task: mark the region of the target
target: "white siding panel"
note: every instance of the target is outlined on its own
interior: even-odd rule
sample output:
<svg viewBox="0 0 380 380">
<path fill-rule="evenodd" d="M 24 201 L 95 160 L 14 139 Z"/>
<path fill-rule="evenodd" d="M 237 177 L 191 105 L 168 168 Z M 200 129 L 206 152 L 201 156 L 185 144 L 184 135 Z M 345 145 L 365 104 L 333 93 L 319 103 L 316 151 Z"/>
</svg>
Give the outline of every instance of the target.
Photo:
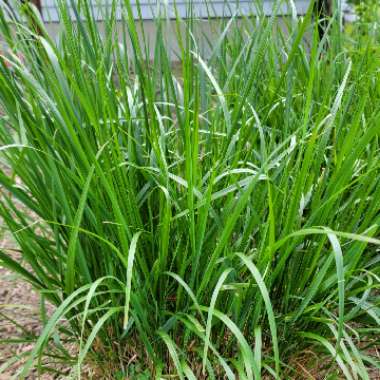
<svg viewBox="0 0 380 380">
<path fill-rule="evenodd" d="M 242 15 L 253 14 L 257 14 L 257 10 L 255 7 L 256 1 L 240 0 L 240 2 L 233 1 L 213 0 L 193 0 L 193 13 L 198 17 L 204 18 L 209 17 L 227 17 L 233 14 Z M 175 18 L 174 1 L 170 0 L 166 2 L 154 0 L 141 0 L 140 3 L 141 14 L 143 19 L 151 19 L 160 14 L 169 16 L 171 18 Z M 47 22 L 55 22 L 59 21 L 59 17 L 57 7 L 57 0 L 41 0 L 43 19 Z M 109 9 L 110 1 L 104 0 L 89 0 L 94 14 L 97 20 L 102 20 Z M 181 18 L 188 16 L 189 1 L 176 1 L 177 10 Z M 294 0 L 298 14 L 304 14 L 311 0 Z M 266 15 L 272 15 L 274 0 L 264 0 L 263 5 L 263 10 Z M 291 10 L 289 5 L 283 4 L 280 8 L 278 14 L 281 15 L 290 14 Z M 136 5 L 136 1 L 131 1 L 134 16 L 138 19 L 138 9 Z M 117 17 L 121 19 L 121 9 L 119 5 L 117 9 Z M 75 19 L 74 12 L 71 12 L 72 19 Z M 72 2 L 67 0 L 69 5 Z"/>
</svg>

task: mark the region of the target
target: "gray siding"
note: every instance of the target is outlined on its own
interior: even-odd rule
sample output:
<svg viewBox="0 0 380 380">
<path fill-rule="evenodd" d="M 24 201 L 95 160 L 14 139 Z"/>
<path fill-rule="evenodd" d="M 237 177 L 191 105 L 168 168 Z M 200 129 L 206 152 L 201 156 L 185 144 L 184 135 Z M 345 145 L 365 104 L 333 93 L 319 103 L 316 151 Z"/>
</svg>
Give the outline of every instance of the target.
<svg viewBox="0 0 380 380">
<path fill-rule="evenodd" d="M 230 1 L 216 0 L 193 0 L 193 11 L 196 16 L 204 18 L 209 17 L 227 17 L 233 14 L 257 14 L 257 10 L 255 7 L 256 2 L 251 0 Z M 141 0 L 140 3 L 141 14 L 143 19 L 152 19 L 155 15 L 164 14 L 171 18 L 175 18 L 174 5 L 174 0 L 161 1 L 159 0 Z M 43 19 L 47 22 L 58 22 L 57 0 L 41 0 Z M 110 7 L 106 5 L 112 2 L 108 0 L 89 0 L 92 5 L 93 13 L 98 20 L 102 20 Z M 189 1 L 183 0 L 176 0 L 176 6 L 180 17 L 185 17 L 188 13 Z M 309 4 L 310 0 L 293 0 L 298 14 L 304 14 Z M 272 14 L 273 4 L 273 0 L 263 0 L 263 10 L 266 15 Z M 279 10 L 278 15 L 291 14 L 291 7 L 284 3 Z M 131 0 L 133 11 L 136 18 L 138 18 L 138 10 L 135 0 Z M 121 11 L 118 6 L 117 12 L 117 16 L 120 20 Z M 67 0 L 69 4 L 71 0 Z"/>
</svg>

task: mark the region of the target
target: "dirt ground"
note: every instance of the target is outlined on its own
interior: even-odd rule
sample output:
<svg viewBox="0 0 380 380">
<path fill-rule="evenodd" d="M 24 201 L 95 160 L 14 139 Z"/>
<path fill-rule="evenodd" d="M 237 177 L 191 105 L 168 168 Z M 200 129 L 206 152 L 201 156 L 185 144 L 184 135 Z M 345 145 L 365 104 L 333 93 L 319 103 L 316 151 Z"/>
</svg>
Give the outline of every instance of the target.
<svg viewBox="0 0 380 380">
<path fill-rule="evenodd" d="M 34 291 L 30 285 L 7 269 L 0 266 L 0 368 L 4 367 L 8 367 L 3 374 L 1 370 L 0 371 L 0 380 L 7 380 L 14 376 L 22 365 L 23 361 L 18 359 L 19 356 L 28 352 L 33 348 L 33 337 L 39 334 L 41 328 L 40 311 L 40 298 L 36 291 Z M 15 248 L 15 243 L 4 233 L 2 238 L 0 238 L 0 248 Z M 48 375 L 41 377 L 43 380 L 53 379 L 55 377 Z M 37 378 L 37 374 L 30 374 L 29 379 Z M 14 257 L 19 258 L 17 251 L 14 251 Z M 14 343 L 9 343 L 10 339 Z M 23 341 L 20 343 L 16 341 Z"/>
</svg>

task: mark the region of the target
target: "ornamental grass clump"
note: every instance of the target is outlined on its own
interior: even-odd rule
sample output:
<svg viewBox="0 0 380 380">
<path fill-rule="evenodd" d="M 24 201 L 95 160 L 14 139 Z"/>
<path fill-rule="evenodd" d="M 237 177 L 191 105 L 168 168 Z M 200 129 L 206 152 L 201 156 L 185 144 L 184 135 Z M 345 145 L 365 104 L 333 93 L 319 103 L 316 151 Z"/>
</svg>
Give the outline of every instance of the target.
<svg viewBox="0 0 380 380">
<path fill-rule="evenodd" d="M 153 45 L 141 36 L 141 21 L 135 19 L 130 1 L 110 2 L 103 15 L 103 28 L 99 28 L 89 2 L 58 3 L 60 24 L 57 40 L 49 36 L 34 6 L 25 4 L 12 11 L 5 5 L 0 9 L 0 28 L 5 47 L 0 58 L 0 192 L 0 215 L 23 255 L 20 262 L 6 249 L 0 249 L 0 263 L 29 281 L 45 301 L 56 307 L 51 316 L 44 315 L 43 328 L 16 379 L 26 378 L 30 370 L 52 371 L 52 360 L 70 363 L 72 377 L 79 378 L 84 364 L 103 369 L 97 378 L 136 378 L 223 379 L 298 378 L 313 373 L 356 379 L 368 379 L 379 365 L 374 354 L 380 342 L 379 254 L 380 190 L 380 66 L 374 32 L 346 35 L 336 6 L 322 38 L 312 0 L 305 16 L 279 19 L 265 16 L 260 3 L 255 4 L 255 15 L 212 20 L 213 35 L 202 35 L 201 23 L 189 7 L 187 19 L 156 17 Z M 274 2 L 273 15 L 282 4 Z"/>
</svg>

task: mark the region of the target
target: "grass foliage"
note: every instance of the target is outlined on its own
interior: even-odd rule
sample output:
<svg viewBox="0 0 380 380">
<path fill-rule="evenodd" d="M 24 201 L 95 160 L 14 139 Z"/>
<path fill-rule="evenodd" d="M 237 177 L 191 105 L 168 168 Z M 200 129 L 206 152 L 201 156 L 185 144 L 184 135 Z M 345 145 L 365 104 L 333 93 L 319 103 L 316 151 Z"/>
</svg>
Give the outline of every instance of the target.
<svg viewBox="0 0 380 380">
<path fill-rule="evenodd" d="M 66 2 L 59 2 L 60 32 L 57 41 L 50 39 L 34 6 L 24 5 L 12 13 L 4 6 L 0 12 L 0 33 L 7 46 L 0 59 L 0 123 L 1 187 L 0 214 L 21 250 L 23 261 L 13 260 L 12 251 L 0 250 L 1 264 L 17 272 L 39 290 L 43 299 L 57 306 L 52 316 L 44 315 L 44 328 L 17 379 L 24 378 L 33 367 L 46 372 L 52 359 L 72 364 L 71 377 L 79 377 L 84 363 L 94 363 L 105 371 L 102 376 L 138 378 L 219 379 L 301 378 L 315 372 L 350 379 L 370 379 L 370 371 L 380 367 L 372 351 L 380 342 L 379 252 L 380 200 L 380 99 L 378 29 L 345 35 L 337 7 L 328 23 L 326 35 L 320 39 L 313 1 L 305 17 L 292 16 L 279 23 L 275 16 L 265 17 L 257 5 L 258 16 L 213 20 L 212 42 L 202 32 L 196 17 L 154 20 L 156 29 L 154 46 L 139 37 L 142 24 L 134 19 L 129 0 L 121 3 L 122 24 L 116 24 L 117 2 L 111 2 L 101 32 L 86 1 L 78 1 L 72 23 Z M 173 70 L 167 37 L 176 40 L 178 65 Z M 69 352 L 67 344 L 77 342 L 77 355 Z"/>
</svg>

